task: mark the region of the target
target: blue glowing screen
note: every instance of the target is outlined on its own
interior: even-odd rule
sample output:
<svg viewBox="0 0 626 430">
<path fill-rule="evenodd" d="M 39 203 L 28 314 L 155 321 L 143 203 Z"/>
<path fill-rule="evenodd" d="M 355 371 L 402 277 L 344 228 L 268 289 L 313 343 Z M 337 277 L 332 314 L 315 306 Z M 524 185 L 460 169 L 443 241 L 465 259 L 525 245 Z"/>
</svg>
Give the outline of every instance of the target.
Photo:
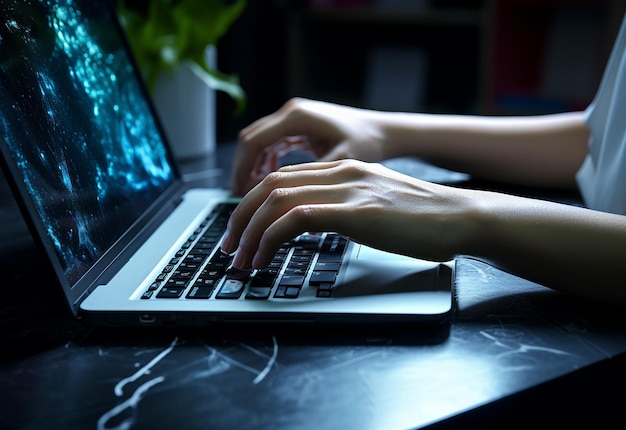
<svg viewBox="0 0 626 430">
<path fill-rule="evenodd" d="M 7 146 L 70 284 L 76 282 L 150 206 L 174 180 L 175 175 L 160 135 L 123 45 L 116 32 L 106 3 L 99 0 L 0 0 L 0 136 Z"/>
</svg>

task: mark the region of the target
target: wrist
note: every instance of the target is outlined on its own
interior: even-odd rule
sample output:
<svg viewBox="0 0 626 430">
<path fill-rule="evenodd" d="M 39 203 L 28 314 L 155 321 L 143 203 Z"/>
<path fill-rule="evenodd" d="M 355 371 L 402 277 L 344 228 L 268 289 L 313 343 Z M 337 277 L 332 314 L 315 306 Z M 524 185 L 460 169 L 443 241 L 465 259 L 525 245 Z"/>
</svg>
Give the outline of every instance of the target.
<svg viewBox="0 0 626 430">
<path fill-rule="evenodd" d="M 461 190 L 462 198 L 457 199 L 462 203 L 458 205 L 460 209 L 451 221 L 444 241 L 455 256 L 463 255 L 481 258 L 488 258 L 489 251 L 493 249 L 493 243 L 494 227 L 497 222 L 497 216 L 493 206 L 495 194 L 490 192 L 478 190 Z"/>
<path fill-rule="evenodd" d="M 379 128 L 384 139 L 383 151 L 386 158 L 390 158 L 410 156 L 421 157 L 428 156 L 427 146 L 436 138 L 437 133 L 435 124 L 438 124 L 437 117 L 429 114 L 415 113 L 381 112 L 376 120 L 379 122 Z"/>
</svg>

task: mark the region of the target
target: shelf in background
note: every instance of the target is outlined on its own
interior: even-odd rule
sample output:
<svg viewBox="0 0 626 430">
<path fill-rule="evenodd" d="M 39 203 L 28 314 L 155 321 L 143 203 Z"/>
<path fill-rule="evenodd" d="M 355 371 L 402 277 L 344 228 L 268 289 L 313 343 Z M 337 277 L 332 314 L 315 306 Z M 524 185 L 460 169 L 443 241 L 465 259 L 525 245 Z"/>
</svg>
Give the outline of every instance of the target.
<svg viewBox="0 0 626 430">
<path fill-rule="evenodd" d="M 486 112 L 496 114 L 537 114 L 584 109 L 594 96 L 623 16 L 624 2 L 620 0 L 579 0 L 575 1 L 555 0 L 493 0 L 491 6 L 491 16 L 489 24 L 491 34 L 488 40 L 484 103 Z"/>
<path fill-rule="evenodd" d="M 596 89 L 624 12 L 626 0 L 433 0 L 421 2 L 394 0 L 345 0 L 338 6 L 329 5 L 329 0 L 281 2 L 286 18 L 286 63 L 287 97 L 303 96 L 363 107 L 386 110 L 413 110 L 438 113 L 511 114 L 543 113 L 584 108 L 590 101 Z"/>
</svg>

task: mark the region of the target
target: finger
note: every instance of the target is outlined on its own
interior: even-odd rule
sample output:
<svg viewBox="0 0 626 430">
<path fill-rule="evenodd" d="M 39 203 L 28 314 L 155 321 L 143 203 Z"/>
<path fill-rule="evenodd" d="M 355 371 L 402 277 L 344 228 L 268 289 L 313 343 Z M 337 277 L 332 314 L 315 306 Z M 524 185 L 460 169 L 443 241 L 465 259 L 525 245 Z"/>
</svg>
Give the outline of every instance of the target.
<svg viewBox="0 0 626 430">
<path fill-rule="evenodd" d="M 251 176 L 256 176 L 261 175 L 265 176 L 265 175 L 270 172 L 266 171 L 268 153 L 264 151 L 256 158 L 255 164 L 251 172 Z"/>
<path fill-rule="evenodd" d="M 246 182 L 243 186 L 244 191 L 241 195 L 245 195 L 248 193 L 262 181 L 266 176 L 266 174 L 251 174 L 247 181 Z"/>
<path fill-rule="evenodd" d="M 254 242 L 250 248 L 242 247 L 242 260 L 249 264 L 252 268 L 259 269 L 267 267 L 282 244 L 308 231 L 330 231 L 332 226 L 333 231 L 344 229 L 340 227 L 343 216 L 346 212 L 344 203 L 309 204 L 296 206 L 277 219 L 263 231 L 256 247 Z M 249 243 L 246 238 L 245 244 Z"/>
<path fill-rule="evenodd" d="M 263 164 L 268 164 L 266 159 L 268 155 L 266 153 L 266 157 L 259 161 L 254 167 L 244 184 L 240 188 L 241 192 L 237 194 L 243 195 L 248 193 L 264 179 L 270 171 L 263 167 Z M 308 170 L 322 169 L 334 166 L 330 165 L 326 166 L 313 166 L 314 161 L 308 163 L 302 163 L 298 165 L 287 165 L 280 168 L 281 171 L 299 170 L 303 170 L 307 169 L 306 164 L 310 166 Z M 295 168 L 294 166 L 300 166 Z"/>
<path fill-rule="evenodd" d="M 282 172 L 302 172 L 300 173 L 308 172 L 311 174 L 317 175 L 319 170 L 328 170 L 327 175 L 331 175 L 335 173 L 334 169 L 342 164 L 341 160 L 333 160 L 331 161 L 315 161 L 304 163 L 290 165 L 286 165 L 282 167 L 277 171 Z M 302 180 L 306 180 L 310 178 L 302 178 Z"/>
<path fill-rule="evenodd" d="M 243 192 L 240 194 L 246 194 L 252 190 L 256 186 L 271 172 L 277 170 L 278 164 L 278 160 L 272 161 L 268 160 L 269 155 L 266 155 L 266 157 L 258 161 L 250 175 L 246 183 L 242 186 Z M 298 165 L 286 165 L 279 168 L 282 171 L 315 170 L 316 169 L 321 170 L 332 166 L 311 166 L 312 162 L 302 163 Z M 301 167 L 294 168 L 294 166 L 299 166 Z M 274 169 L 270 169 L 273 165 Z M 306 167 L 307 163 L 309 167 Z"/>
<path fill-rule="evenodd" d="M 309 209 L 313 210 L 319 205 L 325 205 L 340 204 L 344 199 L 343 186 L 304 186 L 275 190 L 253 215 L 241 236 L 235 259 L 233 263 L 236 267 L 250 267 L 259 246 L 268 232 L 273 229 L 275 224 L 286 216 L 288 220 L 296 218 L 292 222 L 284 224 L 289 228 L 283 232 L 270 233 L 268 249 L 273 250 L 274 254 L 282 243 L 306 231 L 317 231 L 318 226 L 313 222 L 307 221 Z"/>
<path fill-rule="evenodd" d="M 251 178 L 254 174 L 258 157 L 262 152 L 263 148 L 252 143 L 241 141 L 237 145 L 233 159 L 233 165 L 234 169 L 232 173 L 230 189 L 234 195 L 242 195 L 246 193 Z"/>
<path fill-rule="evenodd" d="M 279 141 L 285 136 L 290 135 L 289 130 L 291 128 L 285 125 L 284 114 L 279 111 L 256 121 L 249 126 L 243 129 L 239 134 L 239 142 L 236 149 L 233 161 L 234 170 L 231 181 L 231 189 L 234 194 L 238 195 L 242 195 L 247 191 L 246 186 L 250 180 L 250 175 L 254 168 L 259 163 L 258 158 L 264 159 L 264 150 Z"/>
<path fill-rule="evenodd" d="M 258 172 L 265 162 L 265 149 L 273 144 L 274 141 L 265 142 L 267 141 L 254 137 L 258 134 L 257 130 L 261 130 L 267 127 L 267 124 L 272 122 L 272 114 L 258 120 L 240 131 L 238 142 L 233 159 L 233 165 L 234 169 L 231 179 L 231 191 L 236 195 L 242 195 L 249 190 L 249 183 L 252 176 L 258 175 Z"/>
<path fill-rule="evenodd" d="M 315 118 L 299 109 L 303 101 L 299 99 L 292 99 L 284 105 L 277 111 L 258 120 L 242 130 L 239 135 L 239 143 L 234 159 L 235 169 L 231 183 L 231 189 L 236 194 L 241 195 L 246 191 L 244 186 L 249 180 L 249 175 L 259 156 L 264 149 L 285 138 L 292 136 L 308 136 L 315 127 Z"/>
<path fill-rule="evenodd" d="M 293 98 L 281 106 L 278 110 L 255 121 L 241 130 L 240 137 L 245 138 L 250 138 L 250 136 L 263 130 L 268 128 L 272 128 L 272 124 L 279 124 L 289 113 L 296 106 L 301 102 L 301 99 Z M 283 136 L 278 136 L 273 141 L 277 140 Z"/>
<path fill-rule="evenodd" d="M 305 163 L 310 167 L 304 165 L 287 166 L 267 176 L 249 191 L 241 201 L 231 215 L 227 227 L 227 231 L 222 246 L 222 250 L 227 253 L 232 253 L 236 248 L 243 230 L 249 223 L 253 215 L 274 190 L 287 189 L 302 186 L 328 185 L 337 181 L 332 178 L 332 168 L 336 167 L 335 163 Z M 324 164 L 330 166 L 330 168 L 324 168 Z"/>
</svg>

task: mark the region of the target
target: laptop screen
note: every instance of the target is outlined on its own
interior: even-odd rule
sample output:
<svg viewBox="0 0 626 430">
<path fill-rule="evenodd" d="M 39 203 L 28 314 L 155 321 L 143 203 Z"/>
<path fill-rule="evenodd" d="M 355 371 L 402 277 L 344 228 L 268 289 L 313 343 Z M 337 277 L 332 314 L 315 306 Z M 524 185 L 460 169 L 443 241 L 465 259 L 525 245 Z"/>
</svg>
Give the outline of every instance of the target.
<svg viewBox="0 0 626 430">
<path fill-rule="evenodd" d="M 24 0 L 0 2 L 0 133 L 32 199 L 32 203 L 57 254 L 63 271 L 70 285 L 77 281 L 155 201 L 175 181 L 175 172 L 143 91 L 139 85 L 123 44 L 113 27 L 107 2 L 88 0 Z"/>
</svg>

